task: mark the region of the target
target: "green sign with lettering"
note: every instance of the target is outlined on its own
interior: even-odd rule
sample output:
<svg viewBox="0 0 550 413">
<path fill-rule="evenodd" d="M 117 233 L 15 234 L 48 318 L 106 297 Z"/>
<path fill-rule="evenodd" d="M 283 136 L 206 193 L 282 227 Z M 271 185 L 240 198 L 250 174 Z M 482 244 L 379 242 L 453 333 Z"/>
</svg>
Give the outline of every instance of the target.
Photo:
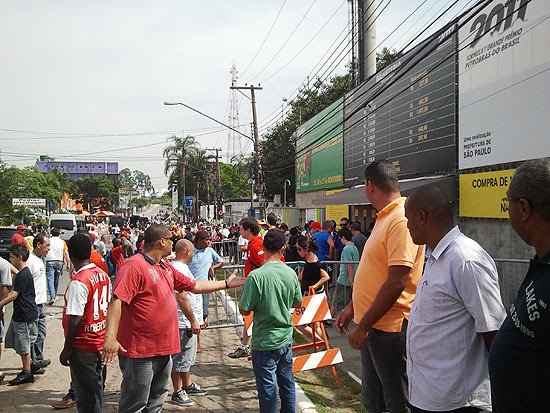
<svg viewBox="0 0 550 413">
<path fill-rule="evenodd" d="M 343 187 L 343 98 L 341 98 L 299 127 L 296 132 L 297 137 L 296 150 L 296 192 L 304 192 L 332 188 Z"/>
</svg>

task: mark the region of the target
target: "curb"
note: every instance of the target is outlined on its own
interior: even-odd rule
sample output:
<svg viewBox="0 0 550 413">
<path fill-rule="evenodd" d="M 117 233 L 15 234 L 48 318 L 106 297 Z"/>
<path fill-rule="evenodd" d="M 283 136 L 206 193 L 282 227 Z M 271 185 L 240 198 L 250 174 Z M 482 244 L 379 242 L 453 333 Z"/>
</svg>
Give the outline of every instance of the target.
<svg viewBox="0 0 550 413">
<path fill-rule="evenodd" d="M 236 312 L 236 304 L 228 294 L 223 290 L 219 290 L 214 293 L 220 298 L 222 305 L 227 313 L 231 318 L 235 319 L 240 323 L 244 323 L 241 313 Z M 302 413 L 316 413 L 317 411 L 315 406 L 302 390 L 297 383 L 295 383 L 296 399 L 296 411 Z M 242 337 L 242 327 L 236 327 L 236 332 L 237 336 Z M 238 335 L 239 328 L 241 332 L 241 336 Z"/>
</svg>

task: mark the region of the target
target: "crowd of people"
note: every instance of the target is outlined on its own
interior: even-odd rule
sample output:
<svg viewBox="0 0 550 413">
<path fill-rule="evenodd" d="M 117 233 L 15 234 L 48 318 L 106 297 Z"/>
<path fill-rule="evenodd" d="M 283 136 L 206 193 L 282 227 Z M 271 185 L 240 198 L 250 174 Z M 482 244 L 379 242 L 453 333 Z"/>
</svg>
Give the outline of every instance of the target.
<svg viewBox="0 0 550 413">
<path fill-rule="evenodd" d="M 253 313 L 252 337 L 244 332 L 240 346 L 227 356 L 234 358 L 251 356 L 261 412 L 276 412 L 278 388 L 281 412 L 296 411 L 292 355 L 292 308 L 300 306 L 304 295 L 326 291 L 333 279 L 331 310 L 338 333 L 348 335 L 350 347 L 361 352 L 363 406 L 369 412 L 473 412 L 487 410 L 498 412 L 547 412 L 550 399 L 545 373 L 550 364 L 548 323 L 550 242 L 547 236 L 550 229 L 550 160 L 527 161 L 516 169 L 506 196 L 512 227 L 525 242 L 535 248 L 536 255 L 508 315 L 502 303 L 497 268 L 492 258 L 476 241 L 464 235 L 454 223 L 453 208 L 444 191 L 436 186 L 423 186 L 406 198 L 401 196 L 397 173 L 391 162 L 375 161 L 365 169 L 365 196 L 378 212 L 376 223 L 363 234 L 360 224 L 343 217 L 338 232 L 334 221 L 309 222 L 302 228 L 281 224 L 271 212 L 264 221 L 246 217 L 236 225 L 185 224 L 171 222 L 168 214 L 155 217 L 147 228 L 120 227 L 113 238 L 107 236 L 111 229 L 100 223 L 82 229 L 65 243 L 55 227 L 26 239 L 23 226 L 18 227 L 10 248 L 10 262 L 0 259 L 0 309 L 13 302 L 13 315 L 5 336 L 5 346 L 14 349 L 21 358 L 22 370 L 8 385 L 30 383 L 52 363 L 44 357 L 44 343 L 47 338 L 45 308 L 55 303 L 62 271 L 65 267 L 71 278 L 64 295 L 63 326 L 66 338 L 58 361 L 71 369 L 70 392 L 54 408 L 77 407 L 80 412 L 101 412 L 107 366 L 117 358 L 122 374 L 119 408 L 121 412 L 160 411 L 172 385 L 171 402 L 184 407 L 193 406 L 193 397 L 208 394 L 190 375 L 200 346 L 200 331 L 207 326 L 210 292 L 243 286 L 238 308 L 243 317 Z M 244 265 L 242 277 L 236 269 L 228 278 L 218 280 L 215 273 L 225 263 L 211 243 L 226 239 L 235 240 Z M 321 333 L 310 328 L 300 329 L 311 338 Z M 339 261 L 338 274 L 332 274 L 330 261 Z M 2 321 L 0 339 L 5 335 Z"/>
</svg>

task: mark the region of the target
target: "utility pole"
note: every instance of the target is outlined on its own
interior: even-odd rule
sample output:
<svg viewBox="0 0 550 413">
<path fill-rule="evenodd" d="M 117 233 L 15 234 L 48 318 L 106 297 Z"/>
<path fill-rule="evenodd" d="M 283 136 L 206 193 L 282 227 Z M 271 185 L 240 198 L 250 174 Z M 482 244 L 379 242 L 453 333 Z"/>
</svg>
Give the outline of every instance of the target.
<svg viewBox="0 0 550 413">
<path fill-rule="evenodd" d="M 222 209 L 220 193 L 220 176 L 219 153 L 222 150 L 218 148 L 205 148 L 205 150 L 216 151 L 216 164 L 217 172 L 216 176 L 215 199 L 214 206 L 215 204 L 215 210 L 214 212 L 216 221 L 220 217 L 219 213 Z"/>
<path fill-rule="evenodd" d="M 374 12 L 376 8 L 376 0 L 358 0 L 358 29 L 359 36 L 358 40 L 359 46 L 359 81 L 360 83 L 364 81 L 369 77 L 376 73 L 376 55 L 375 51 L 376 47 L 376 28 Z"/>
<path fill-rule="evenodd" d="M 259 136 L 257 120 L 256 105 L 255 94 L 255 90 L 262 90 L 263 88 L 259 86 L 250 85 L 250 86 L 244 85 L 246 86 L 231 86 L 230 89 L 245 90 L 250 90 L 251 96 L 252 109 L 253 119 L 254 143 L 255 163 L 255 177 L 256 193 L 258 197 L 258 201 L 260 206 L 262 206 L 263 198 L 260 159 Z"/>
</svg>

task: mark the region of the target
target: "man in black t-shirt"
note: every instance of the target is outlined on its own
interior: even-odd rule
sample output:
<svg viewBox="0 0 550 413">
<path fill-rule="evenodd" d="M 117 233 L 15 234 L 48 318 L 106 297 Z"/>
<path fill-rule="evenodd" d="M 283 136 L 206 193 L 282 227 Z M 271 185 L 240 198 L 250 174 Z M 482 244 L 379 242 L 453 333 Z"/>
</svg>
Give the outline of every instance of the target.
<svg viewBox="0 0 550 413">
<path fill-rule="evenodd" d="M 33 277 L 30 271 L 26 266 L 26 262 L 29 256 L 29 251 L 23 244 L 15 244 L 10 247 L 10 261 L 19 271 L 13 281 L 13 290 L 8 297 L 0 301 L 0 312 L 7 303 L 13 302 L 13 314 L 11 322 L 6 335 L 6 347 L 15 349 L 22 359 L 22 371 L 8 384 L 13 385 L 34 382 L 34 377 L 31 371 L 31 358 L 30 353 L 31 347 L 37 339 L 38 331 L 37 321 L 38 317 L 38 309 L 35 302 L 35 293 Z"/>
<path fill-rule="evenodd" d="M 518 167 L 512 178 L 505 200 L 508 204 L 509 220 L 516 233 L 528 244 L 535 248 L 536 254 L 507 317 L 492 343 L 489 356 L 489 369 L 492 393 L 493 412 L 546 412 L 550 407 L 550 396 L 548 380 L 548 372 L 550 368 L 550 236 L 550 159 L 540 159 L 525 162 Z"/>
</svg>

